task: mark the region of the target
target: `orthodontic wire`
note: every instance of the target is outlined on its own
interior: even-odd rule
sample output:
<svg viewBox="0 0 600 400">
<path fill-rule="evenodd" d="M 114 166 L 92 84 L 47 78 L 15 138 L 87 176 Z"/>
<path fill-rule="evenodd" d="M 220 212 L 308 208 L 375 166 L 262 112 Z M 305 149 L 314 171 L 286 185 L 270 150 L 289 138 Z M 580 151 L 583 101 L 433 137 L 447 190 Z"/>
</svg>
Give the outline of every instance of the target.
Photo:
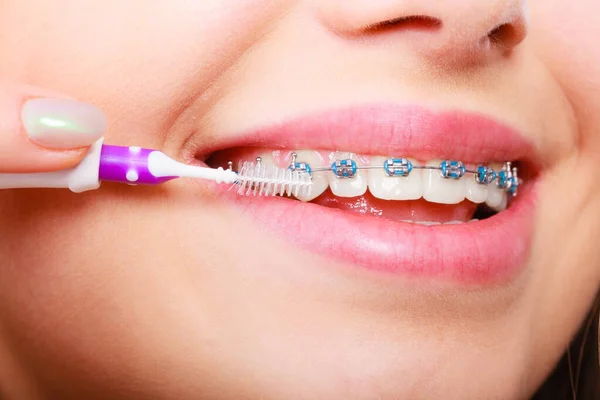
<svg viewBox="0 0 600 400">
<path fill-rule="evenodd" d="M 291 160 L 288 170 L 308 173 L 312 177 L 313 172 L 333 172 L 338 179 L 351 179 L 355 177 L 358 170 L 369 170 L 384 169 L 388 177 L 395 177 L 399 178 L 406 177 L 411 173 L 413 169 L 421 170 L 440 171 L 442 177 L 446 179 L 461 179 L 467 174 L 474 175 L 477 183 L 486 186 L 495 182 L 497 187 L 508 192 L 514 198 L 518 193 L 518 187 L 524 182 L 518 176 L 518 168 L 513 166 L 511 162 L 505 162 L 501 170 L 497 171 L 485 165 L 480 165 L 475 169 L 466 168 L 461 161 L 453 160 L 443 160 L 439 166 L 415 165 L 407 159 L 402 157 L 388 157 L 382 166 L 360 166 L 352 159 L 335 160 L 330 167 L 322 167 L 312 168 L 307 162 L 297 162 L 297 153 L 291 153 Z M 256 161 L 257 165 L 261 165 L 262 159 L 257 156 Z M 229 169 L 232 170 L 232 162 L 228 161 Z"/>
</svg>

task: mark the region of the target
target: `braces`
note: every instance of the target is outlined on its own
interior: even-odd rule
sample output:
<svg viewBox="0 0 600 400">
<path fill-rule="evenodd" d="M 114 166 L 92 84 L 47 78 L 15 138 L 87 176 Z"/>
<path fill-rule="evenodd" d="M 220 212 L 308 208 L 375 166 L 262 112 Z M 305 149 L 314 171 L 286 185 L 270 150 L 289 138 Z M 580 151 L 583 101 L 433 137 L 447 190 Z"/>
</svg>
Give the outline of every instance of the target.
<svg viewBox="0 0 600 400">
<path fill-rule="evenodd" d="M 438 170 L 444 179 L 461 179 L 467 174 L 472 174 L 478 184 L 485 185 L 495 184 L 500 189 L 504 190 L 513 197 L 517 196 L 519 187 L 523 182 L 518 176 L 518 168 L 513 166 L 511 162 L 505 162 L 501 170 L 497 171 L 485 165 L 479 165 L 474 169 L 467 169 L 463 162 L 455 160 L 443 160 L 439 166 L 432 166 L 414 165 L 408 158 L 394 157 L 387 158 L 382 166 L 358 166 L 355 160 L 349 159 L 335 160 L 330 167 L 312 168 L 309 163 L 298 161 L 296 153 L 291 153 L 291 160 L 288 170 L 307 173 L 311 176 L 316 172 L 333 172 L 338 179 L 350 179 L 355 178 L 358 170 L 375 169 L 383 169 L 388 177 L 395 177 L 399 178 L 408 177 L 413 170 Z M 261 166 L 262 159 L 257 156 L 256 161 L 257 167 Z M 231 170 L 232 166 L 231 160 L 228 164 Z"/>
</svg>

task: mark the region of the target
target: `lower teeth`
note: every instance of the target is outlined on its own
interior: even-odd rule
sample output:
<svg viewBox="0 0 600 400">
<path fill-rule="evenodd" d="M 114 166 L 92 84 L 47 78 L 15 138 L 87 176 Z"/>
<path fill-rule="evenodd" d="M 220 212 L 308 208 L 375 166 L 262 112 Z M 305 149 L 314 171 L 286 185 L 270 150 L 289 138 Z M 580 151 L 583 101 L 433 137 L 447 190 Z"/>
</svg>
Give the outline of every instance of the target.
<svg viewBox="0 0 600 400">
<path fill-rule="evenodd" d="M 415 224 L 429 226 L 435 226 L 443 224 L 441 222 L 429 221 L 417 221 L 419 222 L 414 222 Z"/>
<path fill-rule="evenodd" d="M 439 222 L 437 221 L 420 221 L 402 220 L 401 222 L 414 224 L 428 226 L 449 225 L 457 225 L 466 223 L 466 222 L 460 221 Z M 467 222 L 474 222 L 476 222 L 480 220 L 478 219 L 472 219 Z"/>
</svg>

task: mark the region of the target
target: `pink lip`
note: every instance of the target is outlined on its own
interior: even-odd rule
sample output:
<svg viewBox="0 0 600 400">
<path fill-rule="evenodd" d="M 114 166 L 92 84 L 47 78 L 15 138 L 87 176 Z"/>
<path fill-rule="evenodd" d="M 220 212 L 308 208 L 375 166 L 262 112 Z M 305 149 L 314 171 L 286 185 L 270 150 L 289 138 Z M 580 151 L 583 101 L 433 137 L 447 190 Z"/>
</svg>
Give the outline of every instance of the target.
<svg viewBox="0 0 600 400">
<path fill-rule="evenodd" d="M 331 209 L 314 204 L 278 198 L 253 198 L 222 194 L 234 204 L 242 203 L 246 212 L 255 222 L 278 235 L 303 248 L 343 263 L 393 275 L 417 276 L 451 281 L 462 284 L 490 285 L 509 280 L 524 268 L 529 252 L 535 201 L 534 182 L 528 182 L 507 210 L 486 220 L 455 225 L 421 226 Z M 294 149 L 310 148 L 340 150 L 366 154 L 404 156 L 422 158 L 450 158 L 470 162 L 508 161 L 531 157 L 533 146 L 514 130 L 484 116 L 464 113 L 456 111 L 436 113 L 419 108 L 386 106 L 353 109 L 317 115 L 254 131 L 249 134 L 230 137 L 226 143 L 219 143 L 220 148 L 251 146 Z"/>
<path fill-rule="evenodd" d="M 228 135 L 224 141 L 219 139 L 218 148 L 203 149 L 208 153 L 220 149 L 245 146 L 292 149 L 316 149 L 348 151 L 361 154 L 376 155 L 392 155 L 426 159 L 441 158 L 449 158 L 471 163 L 515 160 L 532 156 L 533 145 L 524 139 L 517 131 L 486 116 L 458 111 L 435 112 L 417 107 L 387 105 L 345 109 L 333 112 L 325 112 L 246 132 Z"/>
</svg>

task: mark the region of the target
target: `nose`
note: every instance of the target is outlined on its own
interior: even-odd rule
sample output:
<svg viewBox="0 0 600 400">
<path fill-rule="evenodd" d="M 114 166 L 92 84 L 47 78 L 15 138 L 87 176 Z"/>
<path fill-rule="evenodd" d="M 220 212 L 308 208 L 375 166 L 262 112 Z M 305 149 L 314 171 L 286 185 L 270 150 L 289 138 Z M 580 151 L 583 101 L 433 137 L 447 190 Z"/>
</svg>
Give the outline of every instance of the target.
<svg viewBox="0 0 600 400">
<path fill-rule="evenodd" d="M 313 0 L 320 21 L 331 31 L 340 36 L 364 40 L 374 36 L 397 45 L 402 42 L 411 46 L 418 54 L 431 62 L 443 65 L 461 65 L 486 62 L 499 55 L 505 55 L 525 39 L 527 32 L 527 0 Z"/>
</svg>

